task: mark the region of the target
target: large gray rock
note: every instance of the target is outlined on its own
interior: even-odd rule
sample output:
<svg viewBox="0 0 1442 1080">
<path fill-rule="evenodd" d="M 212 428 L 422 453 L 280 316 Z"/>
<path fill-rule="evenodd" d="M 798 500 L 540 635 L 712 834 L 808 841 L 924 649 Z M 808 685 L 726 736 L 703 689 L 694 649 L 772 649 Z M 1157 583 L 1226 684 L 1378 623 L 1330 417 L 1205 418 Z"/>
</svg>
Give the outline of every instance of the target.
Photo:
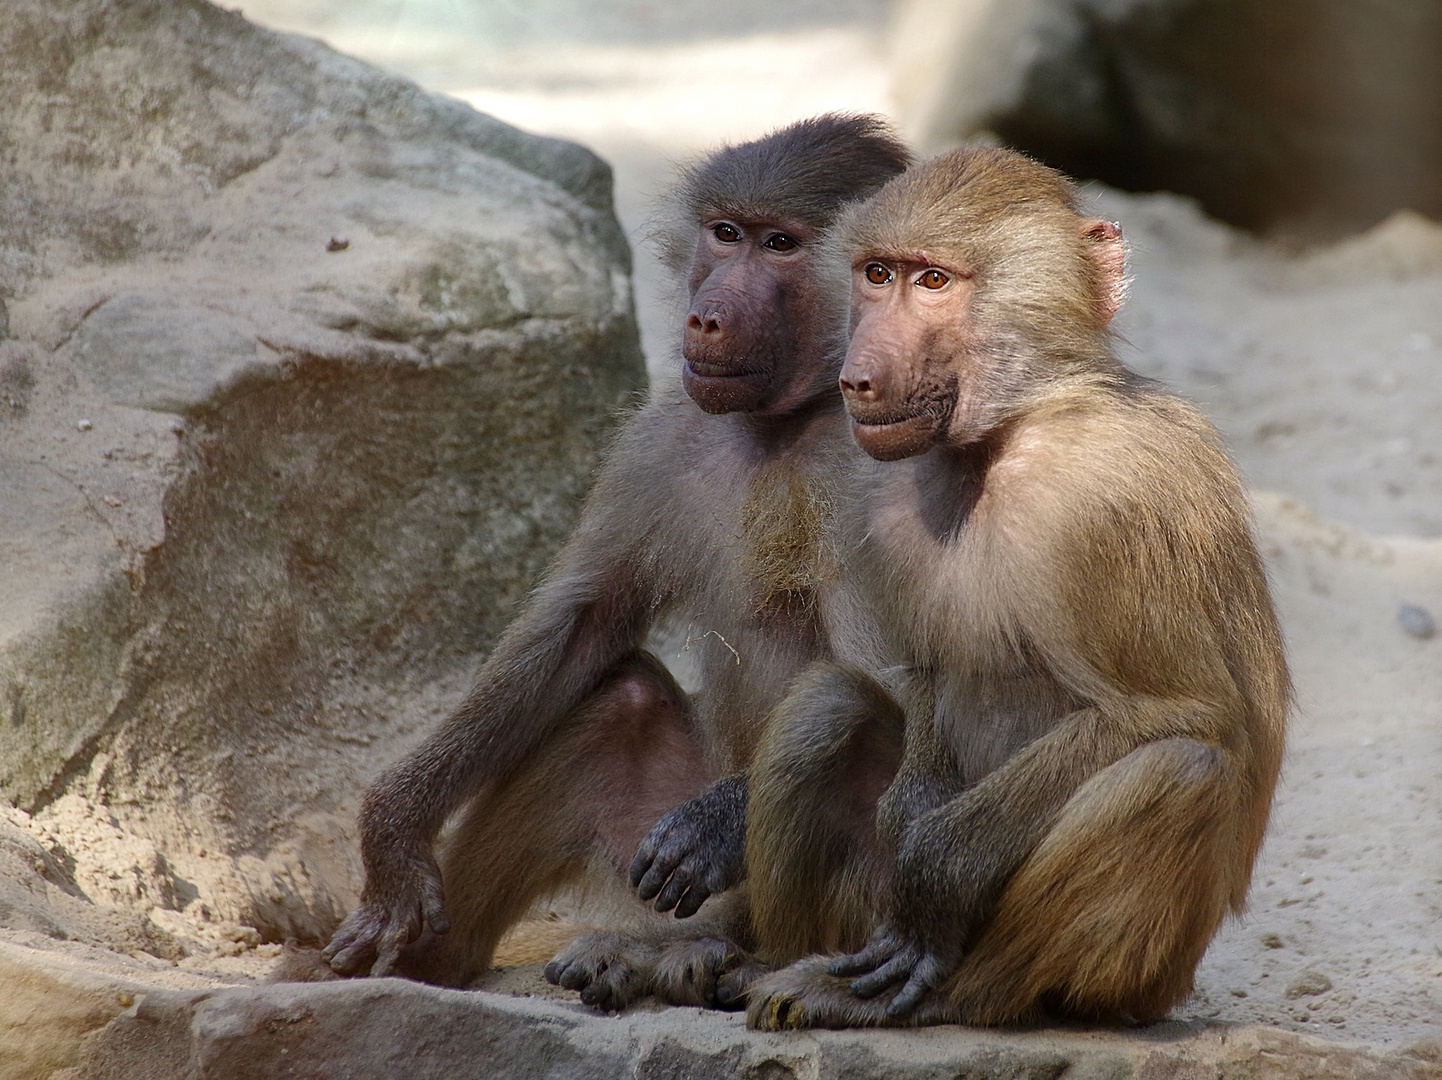
<svg viewBox="0 0 1442 1080">
<path fill-rule="evenodd" d="M 891 1080 L 1178 1080 L 1432 1080 L 1442 1074 L 1442 1047 L 1427 1042 L 1403 1048 L 1345 1044 L 1259 1027 L 1172 1023 L 1126 1032 L 1072 1028 L 1009 1032 L 948 1027 L 911 1031 L 760 1033 L 746 1031 L 741 1016 L 694 1009 L 640 1010 L 617 1017 L 601 1016 L 580 1006 L 476 991 L 453 991 L 382 978 L 362 982 L 143 993 L 110 1023 L 89 1036 L 68 1080 L 258 1080 L 294 1076 L 330 1076 L 361 1080 L 485 1077 L 489 1080 L 571 1080 L 634 1077 L 638 1080 L 858 1080 L 883 1076 Z"/>
<path fill-rule="evenodd" d="M 613 417 L 643 380 L 630 294 L 630 254 L 610 209 L 610 170 L 582 147 L 528 135 L 307 41 L 266 31 L 201 0 L 5 0 L 0 38 L 0 793 L 32 815 L 20 824 L 56 851 L 55 889 L 148 913 L 185 936 L 166 912 L 256 927 L 264 939 L 323 937 L 353 899 L 358 882 L 351 823 L 359 788 L 449 708 L 571 524 Z M 113 874 L 98 863 L 134 840 L 143 850 Z M 15 902 L 31 928 L 48 918 Z"/>
<path fill-rule="evenodd" d="M 1442 218 L 1442 5 L 1353 0 L 907 0 L 898 36 L 900 109 L 925 144 L 938 147 L 986 130 L 1070 173 L 1133 190 L 1167 189 L 1196 197 L 1212 216 L 1249 228 L 1316 234 L 1362 229 L 1403 208 Z"/>
</svg>

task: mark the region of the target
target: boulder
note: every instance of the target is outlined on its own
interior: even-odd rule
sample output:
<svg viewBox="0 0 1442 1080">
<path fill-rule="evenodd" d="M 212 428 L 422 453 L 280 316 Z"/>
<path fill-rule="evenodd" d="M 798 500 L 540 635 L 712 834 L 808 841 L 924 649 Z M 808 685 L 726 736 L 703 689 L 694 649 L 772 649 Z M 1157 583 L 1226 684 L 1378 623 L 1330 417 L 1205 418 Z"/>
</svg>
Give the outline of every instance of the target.
<svg viewBox="0 0 1442 1080">
<path fill-rule="evenodd" d="M 898 99 L 909 128 L 926 145 L 939 148 L 986 130 L 1070 173 L 1138 191 L 1164 189 L 1193 196 L 1214 216 L 1246 228 L 1310 237 L 1364 229 L 1402 208 L 1442 216 L 1442 7 L 1380 0 L 1291 0 L 1273 3 L 1227 0 L 906 0 L 897 26 Z"/>
<path fill-rule="evenodd" d="M 748 1032 L 740 1015 L 679 1008 L 604 1016 L 578 1005 L 478 991 L 447 990 L 393 979 L 375 979 L 358 985 L 334 983 L 144 993 L 108 1025 L 92 1034 L 66 1080 L 141 1080 L 160 1075 L 191 1080 L 245 1080 L 289 1076 L 344 1076 L 352 1080 L 472 1076 L 511 1080 L 635 1077 L 639 1080 L 792 1080 L 803 1077 L 819 1080 L 1059 1080 L 1098 1080 L 1226 1077 L 1241 1080 L 1430 1080 L 1442 1071 L 1442 1048 L 1430 1042 L 1395 1048 L 1349 1044 L 1255 1026 L 1165 1023 L 1131 1031 L 1073 1028 L 1005 1032 L 951 1027 L 918 1030 L 766 1033 Z"/>
<path fill-rule="evenodd" d="M 629 251 L 611 210 L 610 169 L 582 147 L 521 132 L 307 40 L 263 30 L 202 0 L 8 0 L 0 24 L 0 431 L 0 793 L 18 808 L 0 836 L 0 858 L 45 868 L 6 903 L 12 927 L 101 942 L 109 931 L 76 913 L 91 901 L 129 912 L 112 946 L 172 958 L 220 926 L 230 944 L 325 937 L 355 898 L 359 873 L 352 823 L 360 789 L 450 708 L 571 525 L 614 418 L 644 381 L 631 298 Z"/>
</svg>

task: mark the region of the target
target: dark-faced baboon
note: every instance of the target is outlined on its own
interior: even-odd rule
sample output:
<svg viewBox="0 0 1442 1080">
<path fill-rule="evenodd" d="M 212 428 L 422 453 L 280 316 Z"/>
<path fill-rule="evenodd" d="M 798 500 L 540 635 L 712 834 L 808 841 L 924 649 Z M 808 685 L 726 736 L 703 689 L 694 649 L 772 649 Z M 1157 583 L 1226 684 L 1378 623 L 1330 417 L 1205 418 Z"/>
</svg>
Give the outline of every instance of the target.
<svg viewBox="0 0 1442 1080">
<path fill-rule="evenodd" d="M 360 826 L 366 879 L 360 906 L 345 919 L 322 956 L 342 974 L 398 972 L 445 983 L 463 983 L 486 968 L 499 937 L 539 896 L 579 876 L 589 862 L 624 868 L 651 823 L 716 779 L 746 768 L 765 715 L 800 669 L 825 654 L 810 597 L 826 566 L 820 538 L 840 404 L 834 381 L 844 350 L 845 314 L 818 263 L 818 242 L 844 202 L 870 194 L 906 166 L 908 154 L 875 117 L 825 116 L 716 153 L 684 175 L 676 201 L 682 223 L 665 238 L 668 257 L 691 294 L 683 341 L 685 394 L 675 380 L 663 381 L 620 433 L 569 542 L 482 669 L 473 690 L 436 732 L 376 781 L 365 797 Z M 728 826 L 708 848 L 714 873 L 691 882 L 662 899 L 690 911 L 741 874 L 740 826 Z M 702 693 L 692 703 L 645 645 L 649 633 L 668 618 L 686 627 Z M 590 990 L 592 1001 L 618 1004 L 645 989 L 644 978 L 617 963 L 608 983 Z M 700 814 L 744 814 L 744 778 L 721 784 Z M 444 822 L 459 809 L 462 814 L 439 853 L 432 850 Z M 568 983 L 590 985 L 582 965 Z"/>
<path fill-rule="evenodd" d="M 1057 173 L 1009 151 L 976 148 L 943 155 L 895 180 L 837 225 L 838 243 L 853 269 L 851 342 L 840 380 L 857 442 L 876 459 L 846 482 L 857 502 L 837 517 L 838 589 L 876 625 L 874 650 L 833 648 L 836 663 L 812 668 L 773 716 L 751 772 L 747 862 L 752 913 L 763 959 L 788 966 L 750 985 L 749 1022 L 763 1028 L 1020 1021 L 1044 1011 L 1089 1018 L 1157 1019 L 1191 990 L 1194 969 L 1223 917 L 1243 905 L 1278 773 L 1291 688 L 1241 483 L 1214 430 L 1192 407 L 1116 361 L 1107 329 L 1123 293 L 1123 251 L 1118 227 L 1080 214 L 1074 189 Z"/>
</svg>

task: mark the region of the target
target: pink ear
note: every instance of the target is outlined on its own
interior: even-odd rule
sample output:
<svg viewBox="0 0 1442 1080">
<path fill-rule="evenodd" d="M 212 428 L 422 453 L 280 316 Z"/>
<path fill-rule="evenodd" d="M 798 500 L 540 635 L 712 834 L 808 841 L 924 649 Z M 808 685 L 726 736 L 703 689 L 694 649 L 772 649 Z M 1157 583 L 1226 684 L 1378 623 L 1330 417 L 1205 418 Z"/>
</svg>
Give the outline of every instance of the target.
<svg viewBox="0 0 1442 1080">
<path fill-rule="evenodd" d="M 1125 254 L 1120 224 L 1095 218 L 1084 224 L 1083 236 L 1089 241 L 1088 250 L 1099 272 L 1099 294 L 1097 300 L 1104 325 L 1108 324 L 1118 311 L 1125 291 Z"/>
</svg>

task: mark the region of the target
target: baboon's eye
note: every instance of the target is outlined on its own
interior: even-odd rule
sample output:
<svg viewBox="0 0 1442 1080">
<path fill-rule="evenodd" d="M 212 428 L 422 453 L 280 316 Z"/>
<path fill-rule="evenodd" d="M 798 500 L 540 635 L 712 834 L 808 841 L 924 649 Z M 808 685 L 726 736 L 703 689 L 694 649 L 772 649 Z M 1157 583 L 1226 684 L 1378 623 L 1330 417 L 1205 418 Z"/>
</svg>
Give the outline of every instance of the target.
<svg viewBox="0 0 1442 1080">
<path fill-rule="evenodd" d="M 871 263 L 866 266 L 864 272 L 866 279 L 874 285 L 883 285 L 892 281 L 893 277 L 891 270 L 881 263 Z"/>
<path fill-rule="evenodd" d="M 922 287 L 931 290 L 940 289 L 950 281 L 949 275 L 935 268 L 930 268 L 923 272 L 916 283 Z"/>
<path fill-rule="evenodd" d="M 722 222 L 713 226 L 713 233 L 717 239 L 724 243 L 735 243 L 741 239 L 740 229 L 728 222 Z"/>
<path fill-rule="evenodd" d="M 798 242 L 787 234 L 778 232 L 770 236 L 765 242 L 763 246 L 769 249 L 779 252 L 788 252 L 798 247 Z"/>
</svg>

